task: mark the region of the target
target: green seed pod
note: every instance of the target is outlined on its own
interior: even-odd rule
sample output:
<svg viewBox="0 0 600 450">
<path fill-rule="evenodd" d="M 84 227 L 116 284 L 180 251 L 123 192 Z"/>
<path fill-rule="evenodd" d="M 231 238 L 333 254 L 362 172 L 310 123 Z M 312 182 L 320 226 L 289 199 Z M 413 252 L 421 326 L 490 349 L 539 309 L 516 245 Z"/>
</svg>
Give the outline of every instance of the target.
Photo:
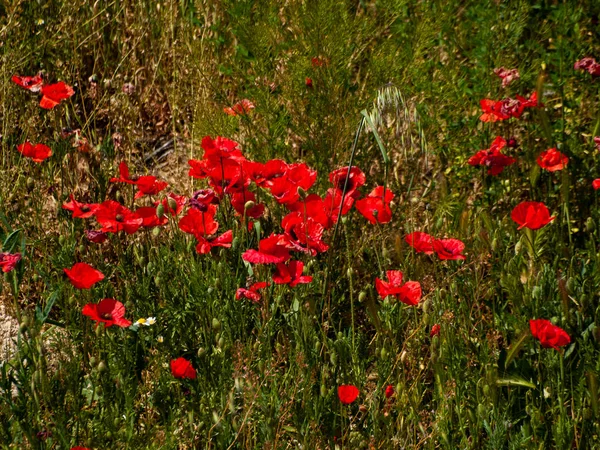
<svg viewBox="0 0 600 450">
<path fill-rule="evenodd" d="M 320 393 L 321 397 L 326 397 L 327 395 L 327 388 L 325 384 L 322 384 L 320 387 Z"/>
<path fill-rule="evenodd" d="M 169 209 L 173 211 L 176 211 L 177 209 L 177 203 L 175 199 L 171 197 L 167 197 L 167 204 Z"/>
<path fill-rule="evenodd" d="M 219 320 L 216 317 L 212 319 L 212 328 L 217 331 L 219 331 L 221 328 L 221 324 Z"/>
<path fill-rule="evenodd" d="M 224 346 L 225 341 L 223 337 L 221 337 L 218 341 L 218 348 L 222 349 Z"/>
<path fill-rule="evenodd" d="M 330 360 L 331 364 L 335 366 L 337 365 L 338 357 L 336 352 L 332 352 L 330 355 Z"/>
<path fill-rule="evenodd" d="M 387 359 L 388 354 L 385 348 L 382 348 L 380 354 L 381 359 L 385 360 L 386 359 Z"/>
<path fill-rule="evenodd" d="M 358 301 L 362 303 L 363 302 L 367 299 L 366 298 L 367 295 L 365 291 L 360 291 L 358 298 Z"/>
<path fill-rule="evenodd" d="M 102 373 L 102 372 L 106 371 L 106 365 L 104 361 L 100 361 L 97 367 L 98 372 Z"/>
<path fill-rule="evenodd" d="M 200 347 L 197 352 L 197 356 L 200 357 L 202 357 L 206 352 L 204 348 L 202 347 Z"/>
<path fill-rule="evenodd" d="M 165 213 L 165 209 L 163 204 L 161 203 L 160 202 L 156 209 L 156 215 L 158 219 L 162 219 L 164 217 Z"/>
<path fill-rule="evenodd" d="M 593 233 L 594 232 L 596 228 L 594 220 L 590 217 L 589 216 L 585 223 L 585 231 L 589 233 Z"/>
</svg>

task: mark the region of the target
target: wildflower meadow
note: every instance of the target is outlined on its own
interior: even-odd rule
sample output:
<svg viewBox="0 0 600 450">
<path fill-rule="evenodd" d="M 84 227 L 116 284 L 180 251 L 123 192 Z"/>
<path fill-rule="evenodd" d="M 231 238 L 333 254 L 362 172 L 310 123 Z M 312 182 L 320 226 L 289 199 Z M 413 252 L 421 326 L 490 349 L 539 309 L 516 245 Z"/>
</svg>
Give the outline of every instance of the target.
<svg viewBox="0 0 600 450">
<path fill-rule="evenodd" d="M 5 1 L 0 4 L 0 448 L 12 449 L 589 449 L 600 448 L 600 202 L 600 3 L 580 0 L 480 1 L 353 0 L 289 1 L 211 0 Z"/>
</svg>

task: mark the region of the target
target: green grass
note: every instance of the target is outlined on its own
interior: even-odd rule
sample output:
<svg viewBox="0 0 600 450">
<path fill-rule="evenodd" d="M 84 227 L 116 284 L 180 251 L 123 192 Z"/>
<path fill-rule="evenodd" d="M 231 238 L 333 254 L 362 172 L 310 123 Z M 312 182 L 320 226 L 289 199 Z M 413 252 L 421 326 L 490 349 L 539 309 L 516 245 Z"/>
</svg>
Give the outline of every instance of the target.
<svg viewBox="0 0 600 450">
<path fill-rule="evenodd" d="M 13 353 L 0 363 L 0 445 L 4 448 L 68 449 L 72 447 L 177 449 L 400 448 L 490 449 L 599 448 L 598 376 L 600 372 L 598 202 L 591 184 L 600 174 L 593 136 L 600 135 L 598 80 L 572 67 L 583 56 L 600 57 L 600 6 L 592 1 L 413 1 L 407 0 L 290 2 L 231 0 L 216 2 L 186 1 L 0 2 L 0 239 L 3 251 L 23 251 L 23 261 L 0 281 L 0 300 L 20 323 Z M 233 247 L 198 256 L 194 238 L 178 230 L 176 220 L 159 229 L 112 235 L 102 246 L 87 242 L 83 230 L 93 227 L 60 208 L 71 193 L 90 203 L 112 199 L 133 205 L 133 188 L 110 183 L 120 161 L 127 160 L 133 173 L 165 175 L 171 191 L 189 197 L 206 183 L 187 177 L 187 158 L 202 158 L 201 138 L 221 135 L 238 141 L 246 157 L 261 162 L 274 158 L 306 163 L 319 172 L 311 193 L 325 194 L 329 171 L 347 165 L 351 156 L 368 177 L 363 195 L 384 182 L 395 194 L 392 223 L 371 226 L 355 209 L 324 236 L 331 249 L 315 257 L 300 256 L 314 282 L 294 288 L 274 285 L 265 290 L 262 304 L 234 300 L 237 287 L 271 278 L 271 267 L 245 265 L 241 253 L 258 245 L 257 231 L 248 231 L 225 205 L 218 212 L 219 232 L 234 229 Z M 480 122 L 480 99 L 524 95 L 537 90 L 546 108 L 532 109 L 520 119 L 488 124 Z M 128 320 L 156 316 L 157 324 L 135 330 L 98 327 L 80 312 L 83 305 L 108 297 L 125 303 Z M 39 109 L 39 98 L 10 82 L 12 74 L 32 75 L 42 70 L 48 82 L 62 80 L 75 87 L 76 95 L 50 112 Z M 468 157 L 489 146 L 496 136 L 516 137 L 520 149 L 508 151 L 520 161 L 495 178 L 467 164 Z M 446 261 L 413 252 L 403 237 L 414 230 L 465 241 L 466 261 Z M 423 286 L 423 299 L 417 308 L 379 298 L 373 281 L 396 269 Z M 518 230 L 509 213 L 522 200 L 543 201 L 557 219 L 530 235 Z M 529 335 L 529 319 L 548 318 L 569 333 L 573 342 L 559 351 L 543 348 Z M 72 288 L 62 270 L 86 261 L 107 277 L 88 292 Z M 540 170 L 535 161 L 540 152 L 554 146 L 571 158 L 566 169 L 553 173 Z M 51 146 L 53 156 L 39 165 L 20 155 L 15 146 L 28 139 Z M 262 238 L 279 231 L 285 209 L 261 193 L 270 213 L 260 221 Z M 145 165 L 143 157 L 169 138 L 177 138 L 167 166 Z M 170 374 L 169 361 L 184 356 L 198 371 L 196 380 L 177 380 Z M 60 133 L 63 128 L 79 129 L 94 147 L 89 154 L 80 153 Z M 338 401 L 337 386 L 352 383 L 361 390 L 357 402 L 345 407 Z M 222 110 L 247 97 L 257 106 L 248 116 L 228 117 Z M 518 68 L 522 77 L 503 90 L 493 68 Z M 390 383 L 396 392 L 389 402 L 383 392 Z M 440 335 L 430 339 L 430 328 L 439 323 Z M 313 68 L 312 57 L 321 57 L 326 64 Z M 136 87 L 131 95 L 122 91 L 124 82 Z M 376 124 L 376 135 L 365 118 L 364 110 Z"/>
</svg>

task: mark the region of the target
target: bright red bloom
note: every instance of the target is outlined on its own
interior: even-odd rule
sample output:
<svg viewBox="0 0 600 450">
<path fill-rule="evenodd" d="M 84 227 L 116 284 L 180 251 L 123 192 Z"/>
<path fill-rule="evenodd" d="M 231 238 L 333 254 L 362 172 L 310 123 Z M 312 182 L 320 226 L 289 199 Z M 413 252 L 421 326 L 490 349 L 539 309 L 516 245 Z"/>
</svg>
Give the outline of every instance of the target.
<svg viewBox="0 0 600 450">
<path fill-rule="evenodd" d="M 74 447 L 72 447 L 71 450 L 89 450 L 89 449 L 84 447 L 78 446 Z"/>
<path fill-rule="evenodd" d="M 520 118 L 526 108 L 533 107 L 542 106 L 538 101 L 536 92 L 533 92 L 528 99 L 517 95 L 516 99 L 508 98 L 498 101 L 487 99 L 481 100 L 480 104 L 483 112 L 479 119 L 484 122 L 494 122 L 500 120 L 505 120 L 511 118 Z"/>
<path fill-rule="evenodd" d="M 212 205 L 216 205 L 220 203 L 219 199 L 213 189 L 203 189 L 195 192 L 189 202 L 191 208 L 194 208 L 202 212 L 206 212 Z"/>
<path fill-rule="evenodd" d="M 543 319 L 538 319 L 534 320 L 530 320 L 530 329 L 534 338 L 538 339 L 544 348 L 553 348 L 559 351 L 559 347 L 565 346 L 571 342 L 569 335 L 561 328 L 552 324 L 550 321 Z"/>
<path fill-rule="evenodd" d="M 519 225 L 519 230 L 525 227 L 532 230 L 536 230 L 543 227 L 552 221 L 556 217 L 551 217 L 548 208 L 541 202 L 533 202 L 523 201 L 512 210 L 511 215 L 512 220 Z"/>
<path fill-rule="evenodd" d="M 462 252 L 464 251 L 465 245 L 463 242 L 457 239 L 435 239 L 433 242 L 433 248 L 439 258 L 443 260 L 462 260 L 466 259 Z"/>
<path fill-rule="evenodd" d="M 257 282 L 252 285 L 248 288 L 238 288 L 236 292 L 236 300 L 240 300 L 242 298 L 246 298 L 254 302 L 254 303 L 258 303 L 261 299 L 261 295 L 257 292 L 259 289 L 263 289 L 270 285 L 268 282 Z"/>
<path fill-rule="evenodd" d="M 109 180 L 112 183 L 117 183 L 115 182 L 131 184 L 136 184 L 136 181 L 131 178 L 127 163 L 123 160 L 119 165 L 119 172 L 120 176 L 118 178 L 114 177 Z"/>
<path fill-rule="evenodd" d="M 595 145 L 597 150 L 600 151 L 600 136 L 595 136 L 593 139 Z"/>
<path fill-rule="evenodd" d="M 498 135 L 489 149 L 479 151 L 468 160 L 468 164 L 474 166 L 482 165 L 488 167 L 487 173 L 494 176 L 500 174 L 504 169 L 506 167 L 517 161 L 513 158 L 503 154 L 500 150 L 506 146 L 506 140 Z"/>
<path fill-rule="evenodd" d="M 255 204 L 253 207 L 246 209 L 246 205 L 248 201 L 256 202 L 256 196 L 253 192 L 244 188 L 238 192 L 233 193 L 231 197 L 231 204 L 236 211 L 240 216 L 244 216 L 251 218 L 258 218 L 262 216 L 265 210 L 265 204 Z"/>
<path fill-rule="evenodd" d="M 0 268 L 3 273 L 7 273 L 13 270 L 16 266 L 18 262 L 22 259 L 22 255 L 19 253 L 12 254 L 8 253 L 0 253 Z"/>
<path fill-rule="evenodd" d="M 250 249 L 243 253 L 242 259 L 248 262 L 256 264 L 262 264 L 281 263 L 290 259 L 290 254 L 286 245 L 281 243 L 283 235 L 278 235 L 272 234 L 268 237 L 263 239 L 259 242 L 259 250 Z"/>
<path fill-rule="evenodd" d="M 570 159 L 565 155 L 560 152 L 555 148 L 551 148 L 541 153 L 537 159 L 537 164 L 542 168 L 551 172 L 562 170 L 567 164 Z"/>
<path fill-rule="evenodd" d="M 136 209 L 135 213 L 143 219 L 142 224 L 143 227 L 152 228 L 150 227 L 162 226 L 168 223 L 168 218 L 164 215 L 158 219 L 156 207 L 150 207 L 141 207 Z"/>
<path fill-rule="evenodd" d="M 63 100 L 70 98 L 74 93 L 74 91 L 71 86 L 66 85 L 63 81 L 57 83 L 49 85 L 45 85 L 41 87 L 42 98 L 40 102 L 40 106 L 45 109 L 52 109 L 56 106 Z"/>
<path fill-rule="evenodd" d="M 271 179 L 269 187 L 272 194 L 278 203 L 288 205 L 297 202 L 300 198 L 298 190 L 301 187 L 304 191 L 308 191 L 316 181 L 317 171 L 311 169 L 304 163 L 295 163 L 287 167 L 283 176 L 279 178 Z"/>
<path fill-rule="evenodd" d="M 206 212 L 203 212 L 197 209 L 193 208 L 188 209 L 186 215 L 181 218 L 178 224 L 179 228 L 186 233 L 193 234 L 196 238 L 213 235 L 217 232 L 219 225 L 214 219 L 217 209 L 216 205 L 210 205 Z"/>
<path fill-rule="evenodd" d="M 596 190 L 600 189 L 600 178 L 593 180 L 592 185 L 594 189 L 595 190 Z"/>
<path fill-rule="evenodd" d="M 330 188 L 327 192 L 324 200 L 318 194 L 310 194 L 304 200 L 300 200 L 287 206 L 290 211 L 299 212 L 304 216 L 309 217 L 320 224 L 326 229 L 331 228 L 337 221 L 341 203 L 342 194 L 340 190 L 336 188 Z M 347 214 L 355 201 L 352 197 L 346 195 L 344 199 L 344 203 L 342 215 Z"/>
<path fill-rule="evenodd" d="M 422 252 L 426 254 L 433 254 L 434 251 L 433 246 L 434 237 L 424 232 L 414 232 L 405 236 L 405 242 L 415 249 L 416 252 Z"/>
<path fill-rule="evenodd" d="M 180 379 L 196 379 L 197 375 L 196 371 L 192 366 L 191 362 L 182 357 L 171 361 L 170 364 L 171 372 L 174 377 Z"/>
<path fill-rule="evenodd" d="M 105 278 L 102 272 L 85 263 L 77 263 L 70 269 L 63 269 L 70 281 L 72 285 L 78 289 L 90 289 L 95 284 Z"/>
<path fill-rule="evenodd" d="M 391 221 L 391 214 L 390 203 L 393 199 L 394 195 L 390 189 L 382 186 L 378 186 L 366 197 L 363 198 L 356 201 L 356 209 L 372 224 L 378 223 L 383 224 Z"/>
<path fill-rule="evenodd" d="M 198 243 L 196 246 L 197 253 L 202 254 L 206 254 L 210 252 L 213 247 L 219 247 L 230 248 L 232 244 L 233 239 L 232 234 L 232 230 L 229 230 L 219 236 L 212 238 L 208 238 L 201 236 L 196 236 Z"/>
<path fill-rule="evenodd" d="M 205 152 L 204 157 L 205 160 L 216 159 L 230 159 L 243 160 L 245 159 L 240 151 L 238 142 L 219 136 L 213 139 L 209 136 L 205 136 L 202 140 L 201 145 Z"/>
<path fill-rule="evenodd" d="M 317 57 L 312 57 L 311 59 L 311 63 L 313 67 L 320 67 L 328 64 L 328 61 L 324 58 L 319 56 Z"/>
<path fill-rule="evenodd" d="M 304 266 L 303 262 L 294 260 L 289 262 L 288 265 L 279 262 L 276 267 L 276 271 L 273 276 L 273 282 L 277 284 L 287 284 L 291 287 L 295 287 L 299 284 L 306 284 L 312 282 L 313 276 L 302 276 Z"/>
<path fill-rule="evenodd" d="M 422 294 L 421 286 L 419 282 L 409 281 L 403 284 L 403 273 L 400 271 L 387 271 L 386 274 L 389 281 L 386 282 L 378 278 L 375 279 L 376 290 L 381 297 L 385 299 L 386 297 L 391 295 L 396 297 L 396 299 L 408 305 L 413 306 L 418 304 L 421 298 Z"/>
<path fill-rule="evenodd" d="M 15 75 L 11 78 L 13 82 L 25 89 L 26 89 L 32 92 L 39 92 L 43 85 L 43 80 L 41 74 L 33 76 L 21 76 Z"/>
<path fill-rule="evenodd" d="M 97 304 L 87 304 L 83 307 L 82 314 L 99 323 L 104 323 L 106 328 L 115 325 L 121 327 L 128 327 L 132 323 L 124 318 L 126 311 L 124 305 L 120 302 L 106 297 Z"/>
<path fill-rule="evenodd" d="M 517 69 L 506 69 L 503 67 L 501 67 L 494 69 L 494 73 L 502 79 L 502 87 L 504 88 L 508 86 L 513 80 L 521 78 Z"/>
<path fill-rule="evenodd" d="M 83 218 L 81 219 L 89 218 L 94 216 L 99 206 L 98 204 L 88 204 L 77 202 L 74 198 L 73 194 L 70 194 L 70 201 L 63 204 L 62 208 L 72 212 L 73 218 Z"/>
<path fill-rule="evenodd" d="M 270 188 L 276 179 L 284 176 L 289 166 L 285 161 L 277 159 L 272 159 L 263 164 L 254 162 L 247 163 L 249 175 L 256 184 L 261 187 Z"/>
<path fill-rule="evenodd" d="M 307 77 L 305 80 L 305 83 L 306 87 L 311 88 L 313 87 L 313 83 L 312 79 Z"/>
<path fill-rule="evenodd" d="M 105 232 L 94 230 L 85 230 L 86 237 L 92 242 L 97 243 L 101 243 L 105 242 L 108 236 Z"/>
<path fill-rule="evenodd" d="M 136 199 L 143 197 L 145 195 L 155 195 L 165 189 L 169 185 L 164 181 L 160 181 L 154 176 L 141 176 L 135 183 L 137 187 L 138 191 L 135 196 Z"/>
<path fill-rule="evenodd" d="M 314 256 L 318 253 L 324 252 L 328 250 L 329 246 L 322 241 L 324 230 L 324 226 L 314 220 L 310 217 L 305 217 L 301 212 L 292 212 L 284 217 L 281 224 L 285 232 L 281 241 L 289 248 L 298 251 L 304 252 Z"/>
<path fill-rule="evenodd" d="M 395 393 L 394 386 L 392 385 L 387 385 L 385 391 L 385 395 L 387 399 L 391 398 L 394 394 Z"/>
<path fill-rule="evenodd" d="M 341 191 L 343 191 L 347 176 L 348 180 L 346 190 L 346 195 L 357 199 L 359 195 L 358 189 L 366 183 L 366 175 L 356 166 L 352 166 L 349 172 L 348 167 L 345 167 L 332 171 L 329 176 L 329 180 L 335 187 Z"/>
<path fill-rule="evenodd" d="M 244 99 L 230 107 L 225 107 L 223 110 L 225 113 L 231 116 L 245 115 L 255 108 L 255 106 L 249 99 Z"/>
<path fill-rule="evenodd" d="M 128 234 L 132 234 L 136 232 L 143 223 L 143 218 L 136 214 L 117 202 L 112 200 L 107 200 L 100 205 L 96 212 L 96 219 L 101 226 L 102 226 L 101 231 L 105 232 L 116 233 L 120 231 L 124 231 Z"/>
<path fill-rule="evenodd" d="M 347 405 L 353 403 L 357 398 L 359 394 L 359 391 L 357 387 L 353 385 L 340 385 L 337 390 L 339 399 L 343 404 Z"/>
<path fill-rule="evenodd" d="M 47 146 L 43 144 L 36 144 L 35 146 L 28 141 L 24 142 L 26 143 L 17 146 L 17 149 L 23 156 L 31 158 L 35 163 L 40 163 L 52 155 L 52 150 Z"/>
<path fill-rule="evenodd" d="M 430 333 L 430 337 L 433 338 L 435 336 L 439 335 L 441 328 L 439 324 L 434 324 L 431 329 Z"/>
</svg>

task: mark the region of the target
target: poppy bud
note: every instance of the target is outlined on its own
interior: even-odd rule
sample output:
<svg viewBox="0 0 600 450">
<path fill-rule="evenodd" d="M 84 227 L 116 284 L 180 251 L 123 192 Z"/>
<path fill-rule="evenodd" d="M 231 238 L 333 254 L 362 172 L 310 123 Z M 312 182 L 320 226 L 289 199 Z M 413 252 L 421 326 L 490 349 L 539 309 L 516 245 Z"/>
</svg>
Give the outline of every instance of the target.
<svg viewBox="0 0 600 450">
<path fill-rule="evenodd" d="M 515 246 L 515 255 L 519 255 L 521 252 L 522 245 L 522 241 L 520 239 Z"/>
<path fill-rule="evenodd" d="M 223 337 L 220 337 L 218 341 L 217 346 L 220 349 L 222 349 L 224 345 L 225 342 Z"/>
<path fill-rule="evenodd" d="M 152 230 L 152 233 L 153 237 L 158 237 L 161 231 L 162 230 L 158 227 L 154 227 Z"/>
<path fill-rule="evenodd" d="M 240 241 L 238 237 L 235 237 L 232 242 L 232 249 L 236 251 L 239 246 L 239 243 Z"/>
<path fill-rule="evenodd" d="M 197 356 L 200 357 L 202 357 L 205 353 L 206 352 L 204 348 L 202 347 L 200 347 L 197 352 Z"/>
<path fill-rule="evenodd" d="M 363 302 L 366 300 L 366 292 L 362 291 L 361 290 L 358 297 L 358 301 L 362 303 Z"/>
<path fill-rule="evenodd" d="M 406 350 L 401 353 L 401 357 L 400 359 L 403 364 L 405 362 L 407 357 L 407 353 Z"/>
<path fill-rule="evenodd" d="M 33 190 L 35 185 L 34 182 L 33 178 L 29 177 L 28 176 L 26 183 L 27 190 L 30 192 Z"/>
<path fill-rule="evenodd" d="M 326 397 L 327 395 L 327 388 L 323 383 L 320 388 L 320 393 L 321 397 Z"/>
<path fill-rule="evenodd" d="M 95 366 L 97 361 L 95 357 L 91 356 L 93 357 L 90 357 L 89 362 L 90 366 Z"/>
<path fill-rule="evenodd" d="M 151 261 L 147 263 L 146 269 L 147 273 L 153 272 L 152 271 L 154 267 L 153 263 Z"/>
<path fill-rule="evenodd" d="M 319 353 L 321 349 L 321 342 L 317 340 L 314 345 L 314 349 L 316 353 Z"/>
<path fill-rule="evenodd" d="M 246 211 L 255 207 L 255 202 L 251 200 L 250 200 L 245 203 L 244 208 Z"/>
<path fill-rule="evenodd" d="M 353 271 L 352 267 L 349 267 L 347 270 L 347 275 L 349 278 L 352 277 Z"/>
<path fill-rule="evenodd" d="M 221 329 L 221 325 L 219 320 L 217 318 L 213 318 L 212 321 L 212 328 L 217 331 L 218 331 Z"/>
<path fill-rule="evenodd" d="M 576 283 L 575 278 L 572 277 L 568 279 L 566 283 L 566 288 L 569 294 L 572 295 L 575 293 L 576 285 Z"/>
<path fill-rule="evenodd" d="M 387 356 L 387 352 L 385 348 L 382 348 L 381 351 L 380 355 L 381 359 L 386 359 L 388 355 Z"/>
<path fill-rule="evenodd" d="M 159 203 L 156 209 L 156 215 L 158 219 L 162 219 L 163 218 L 165 214 L 164 205 L 161 203 Z"/>
<path fill-rule="evenodd" d="M 487 417 L 487 409 L 484 405 L 480 403 L 477 408 L 477 412 L 480 418 L 482 418 L 482 419 Z"/>
<path fill-rule="evenodd" d="M 589 233 L 590 233 L 594 232 L 596 228 L 594 220 L 590 217 L 587 218 L 585 225 L 585 231 Z"/>
<path fill-rule="evenodd" d="M 104 361 L 100 361 L 97 367 L 98 372 L 102 373 L 103 372 L 106 370 L 106 365 Z"/>
<path fill-rule="evenodd" d="M 337 353 L 333 352 L 330 355 L 330 361 L 333 366 L 336 366 L 338 360 Z"/>
<path fill-rule="evenodd" d="M 300 200 L 304 201 L 306 199 L 307 193 L 302 187 L 298 187 L 298 195 L 299 193 Z"/>
<path fill-rule="evenodd" d="M 65 241 L 65 237 L 62 235 L 60 235 L 58 241 L 59 245 L 62 246 L 63 246 Z"/>
<path fill-rule="evenodd" d="M 176 201 L 174 198 L 170 197 L 168 197 L 167 200 L 167 204 L 169 209 L 173 211 L 176 211 L 178 206 Z"/>
<path fill-rule="evenodd" d="M 102 335 L 105 327 L 101 326 L 97 326 L 95 329 L 95 333 L 97 337 L 103 336 Z"/>
</svg>

